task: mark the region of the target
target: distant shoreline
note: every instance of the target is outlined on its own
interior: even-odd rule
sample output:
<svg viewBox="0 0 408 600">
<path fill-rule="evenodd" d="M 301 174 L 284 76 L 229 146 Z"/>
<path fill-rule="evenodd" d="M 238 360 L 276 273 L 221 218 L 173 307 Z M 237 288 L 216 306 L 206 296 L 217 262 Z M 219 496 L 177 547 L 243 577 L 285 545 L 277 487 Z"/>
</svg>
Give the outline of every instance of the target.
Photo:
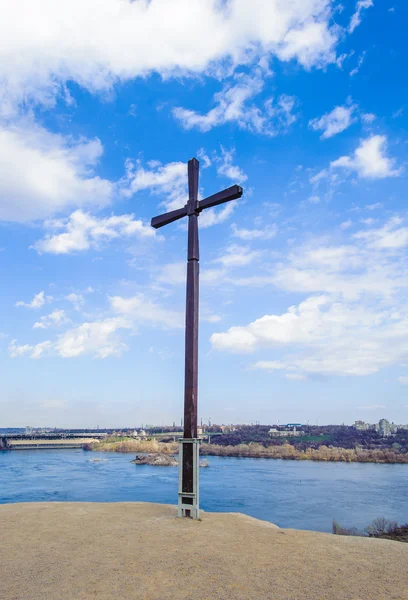
<svg viewBox="0 0 408 600">
<path fill-rule="evenodd" d="M 360 448 L 350 449 L 322 446 L 316 449 L 310 448 L 299 450 L 289 444 L 267 447 L 255 443 L 253 444 L 242 444 L 235 446 L 224 446 L 213 444 L 202 444 L 200 448 L 200 455 L 205 456 L 260 458 L 290 460 L 309 460 L 319 462 L 335 462 L 393 464 L 408 464 L 408 455 L 386 449 L 372 450 Z M 148 453 L 157 452 L 172 454 L 178 454 L 178 443 L 161 443 L 156 440 L 133 440 L 129 439 L 122 441 L 102 441 L 84 445 L 83 449 L 98 451 L 126 453 L 144 452 Z"/>
</svg>

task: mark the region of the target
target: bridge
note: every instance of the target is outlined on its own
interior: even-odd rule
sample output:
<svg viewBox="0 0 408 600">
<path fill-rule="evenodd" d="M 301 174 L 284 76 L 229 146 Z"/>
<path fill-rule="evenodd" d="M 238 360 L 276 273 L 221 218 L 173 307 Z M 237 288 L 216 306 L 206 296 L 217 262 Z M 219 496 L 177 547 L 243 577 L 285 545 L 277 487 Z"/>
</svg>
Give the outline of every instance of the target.
<svg viewBox="0 0 408 600">
<path fill-rule="evenodd" d="M 45 449 L 80 448 L 85 444 L 105 437 L 106 433 L 81 433 L 46 433 L 14 434 L 3 434 L 0 438 L 0 450 Z"/>
</svg>

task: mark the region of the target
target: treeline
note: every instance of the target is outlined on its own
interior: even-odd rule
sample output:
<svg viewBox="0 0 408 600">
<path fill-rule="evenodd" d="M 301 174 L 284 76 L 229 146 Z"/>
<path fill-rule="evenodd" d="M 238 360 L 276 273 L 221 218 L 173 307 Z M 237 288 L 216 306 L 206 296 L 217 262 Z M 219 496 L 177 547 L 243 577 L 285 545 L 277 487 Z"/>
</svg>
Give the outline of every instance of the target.
<svg viewBox="0 0 408 600">
<path fill-rule="evenodd" d="M 299 437 L 270 437 L 269 432 L 270 426 L 256 426 L 246 426 L 232 432 L 212 438 L 212 444 L 226 446 L 234 446 L 242 444 L 257 443 L 264 445 L 265 447 L 280 446 L 284 443 L 288 443 L 300 451 L 305 451 L 309 448 L 317 449 L 322 446 L 328 445 L 346 449 L 356 449 L 360 447 L 372 450 L 379 449 L 387 449 L 397 452 L 408 452 L 408 430 L 400 430 L 393 436 L 382 438 L 375 430 L 365 431 L 360 431 L 346 425 L 308 426 L 302 426 Z"/>
<path fill-rule="evenodd" d="M 249 444 L 241 444 L 233 446 L 222 446 L 218 444 L 203 444 L 200 449 L 200 455 L 209 455 L 231 457 L 266 458 L 274 459 L 295 460 L 306 460 L 340 462 L 359 462 L 382 463 L 399 463 L 408 464 L 408 453 L 401 453 L 387 449 L 378 449 L 374 450 L 361 448 L 347 449 L 322 445 L 317 448 L 309 447 L 304 450 L 300 450 L 296 448 L 291 444 L 285 443 L 278 446 L 270 446 L 266 447 L 262 444 L 253 443 Z"/>
</svg>

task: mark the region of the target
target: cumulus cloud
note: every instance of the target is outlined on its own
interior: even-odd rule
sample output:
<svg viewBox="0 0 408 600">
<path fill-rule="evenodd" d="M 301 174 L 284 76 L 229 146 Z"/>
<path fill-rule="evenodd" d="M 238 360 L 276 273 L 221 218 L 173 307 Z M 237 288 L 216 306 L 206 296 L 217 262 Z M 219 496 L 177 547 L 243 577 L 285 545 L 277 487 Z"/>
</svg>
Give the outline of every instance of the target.
<svg viewBox="0 0 408 600">
<path fill-rule="evenodd" d="M 113 183 L 94 175 L 93 171 L 103 152 L 101 142 L 97 139 L 92 140 L 76 139 L 49 132 L 30 121 L 20 121 L 19 124 L 0 125 L 0 220 L 24 222 L 48 216 L 62 210 L 79 205 L 104 205 L 111 201 L 113 190 Z"/>
<path fill-rule="evenodd" d="M 128 214 L 103 218 L 93 216 L 78 209 L 67 219 L 47 221 L 44 225 L 49 229 L 62 231 L 61 233 L 49 234 L 43 239 L 36 242 L 33 247 L 40 253 L 66 254 L 88 250 L 90 248 L 97 248 L 102 244 L 121 237 L 132 237 L 136 235 L 142 237 L 153 237 L 156 233 L 149 225 L 145 225 L 141 220 L 135 220 L 134 215 Z"/>
<path fill-rule="evenodd" d="M 167 308 L 146 298 L 142 293 L 132 297 L 126 298 L 119 296 L 109 297 L 110 315 L 103 319 L 85 322 L 79 325 L 71 326 L 53 340 L 48 340 L 35 344 L 19 344 L 14 338 L 9 345 L 9 353 L 12 358 L 27 357 L 35 359 L 47 356 L 58 356 L 64 358 L 76 358 L 82 356 L 89 356 L 102 359 L 111 356 L 119 356 L 129 348 L 122 338 L 121 331 L 131 331 L 134 335 L 141 326 L 155 326 L 167 329 L 176 328 L 182 328 L 184 324 L 184 314 Z M 50 315 L 41 318 L 34 327 L 44 329 L 56 324 L 61 325 L 67 325 L 72 324 L 63 311 L 54 311 Z"/>
<path fill-rule="evenodd" d="M 397 176 L 401 173 L 400 169 L 395 169 L 395 159 L 387 157 L 386 152 L 387 144 L 387 140 L 386 136 L 374 135 L 362 141 L 360 145 L 355 151 L 353 156 L 344 156 L 330 163 L 331 169 L 342 168 L 356 172 L 360 177 L 365 178 L 379 179 L 381 178 Z"/>
<path fill-rule="evenodd" d="M 281 290 L 307 295 L 304 300 L 280 313 L 271 312 L 248 324 L 234 326 L 224 332 L 214 333 L 211 339 L 214 348 L 225 351 L 250 353 L 270 351 L 271 357 L 254 363 L 255 368 L 291 374 L 356 375 L 368 375 L 386 367 L 408 362 L 407 260 L 408 228 L 402 219 L 394 217 L 380 227 L 347 235 L 347 242 L 340 245 L 330 244 L 324 239 L 317 239 L 293 248 L 289 254 L 280 260 L 274 257 L 273 263 L 263 262 L 265 273 L 247 277 L 233 277 L 226 272 L 223 279 L 238 286 L 272 285 Z"/>
<path fill-rule="evenodd" d="M 134 2 L 115 0 L 72 0 L 66 3 L 54 3 L 44 0 L 33 3 L 22 0 L 15 0 L 3 14 L 0 24 L 0 77 L 1 85 L 0 106 L 3 114 L 11 114 L 17 104 L 33 102 L 51 105 L 58 95 L 67 95 L 65 82 L 72 81 L 92 92 L 103 92 L 112 88 L 115 83 L 156 72 L 165 76 L 211 72 L 227 59 L 230 67 L 249 62 L 251 53 L 254 58 L 268 54 L 277 56 L 282 61 L 295 59 L 307 69 L 336 61 L 335 48 L 340 35 L 339 29 L 331 23 L 331 0 L 294 0 L 285 4 L 277 0 L 255 0 L 250 4 L 245 0 L 232 0 L 227 4 L 214 0 L 203 2 L 199 0 L 155 0 Z"/>
<path fill-rule="evenodd" d="M 101 321 L 86 322 L 79 326 L 70 329 L 58 336 L 57 340 L 53 342 L 49 340 L 33 345 L 28 344 L 22 345 L 17 344 L 17 340 L 12 340 L 9 349 L 9 353 L 12 358 L 16 358 L 26 356 L 33 359 L 37 359 L 46 356 L 58 356 L 64 358 L 75 358 L 88 355 L 98 358 L 106 358 L 110 356 L 120 356 L 123 351 L 127 350 L 127 346 L 122 341 L 118 333 L 119 329 L 131 329 L 131 324 L 122 318 L 108 318 Z"/>
<path fill-rule="evenodd" d="M 125 319 L 115 317 L 93 322 L 87 322 L 77 327 L 68 330 L 55 342 L 54 347 L 55 352 L 60 356 L 64 358 L 74 358 L 85 355 L 91 355 L 97 358 L 106 358 L 110 356 L 120 356 L 122 352 L 128 349 L 127 345 L 123 343 L 117 332 L 122 329 L 131 329 L 131 324 Z"/>
<path fill-rule="evenodd" d="M 35 295 L 31 301 L 27 303 L 23 301 L 16 302 L 16 306 L 21 307 L 19 306 L 34 309 L 38 309 L 43 307 L 47 303 L 52 302 L 52 296 L 46 296 L 44 291 L 40 291 L 39 293 Z"/>
<path fill-rule="evenodd" d="M 148 323 L 154 326 L 159 326 L 167 328 L 176 328 L 183 327 L 184 323 L 184 316 L 182 312 L 173 311 L 149 300 L 142 294 L 138 294 L 132 297 L 126 298 L 119 296 L 114 296 L 109 298 L 110 304 L 114 312 L 132 320 L 133 323 Z"/>
<path fill-rule="evenodd" d="M 330 112 L 319 118 L 316 118 L 309 121 L 309 127 L 316 131 L 322 130 L 323 132 L 320 139 L 327 139 L 334 136 L 348 128 L 353 123 L 356 121 L 354 114 L 356 110 L 356 105 L 351 105 L 347 106 L 337 106 Z"/>
<path fill-rule="evenodd" d="M 158 161 L 150 161 L 145 169 L 141 162 L 128 160 L 126 163 L 126 178 L 123 182 L 122 194 L 129 197 L 135 193 L 140 191 L 147 190 L 156 195 L 161 197 L 162 203 L 168 210 L 173 210 L 181 207 L 185 205 L 188 198 L 187 187 L 187 165 L 182 162 L 174 162 L 163 165 Z"/>
<path fill-rule="evenodd" d="M 343 156 L 331 162 L 329 167 L 322 170 L 309 178 L 312 184 L 317 185 L 322 181 L 328 179 L 335 183 L 338 178 L 338 172 L 342 171 L 346 173 L 356 173 L 358 177 L 365 179 L 380 179 L 399 176 L 402 172 L 402 168 L 396 168 L 396 159 L 387 156 L 387 138 L 383 135 L 373 135 L 361 141 L 360 144 L 351 156 Z"/>
<path fill-rule="evenodd" d="M 254 366 L 259 369 L 274 370 L 304 374 L 349 375 L 362 376 L 372 374 L 383 368 L 407 359 L 408 355 L 408 315 L 407 311 L 397 316 L 392 309 L 371 310 L 357 303 L 343 303 L 327 296 L 311 296 L 297 306 L 290 307 L 287 312 L 279 315 L 267 315 L 245 326 L 232 327 L 224 333 L 214 333 L 210 338 L 215 349 L 249 353 L 261 349 L 281 349 L 280 354 L 284 357 L 279 361 L 258 361 Z"/>
<path fill-rule="evenodd" d="M 213 102 L 215 106 L 205 114 L 201 114 L 193 110 L 178 107 L 173 110 L 173 114 L 186 130 L 196 128 L 204 132 L 222 124 L 235 122 L 240 128 L 256 133 L 272 136 L 285 132 L 297 118 L 292 112 L 296 103 L 296 98 L 283 94 L 277 98 L 269 98 L 263 103 L 261 108 L 250 101 L 256 96 L 260 94 L 264 87 L 264 81 L 258 76 L 252 77 L 242 74 L 236 75 L 237 83 L 225 85 L 222 90 L 214 95 Z"/>
<path fill-rule="evenodd" d="M 70 321 L 66 314 L 64 310 L 60 309 L 56 309 L 48 315 L 41 317 L 39 321 L 34 323 L 33 328 L 38 329 L 38 328 L 43 329 L 50 328 L 48 327 L 63 325 L 70 322 Z"/>
<path fill-rule="evenodd" d="M 11 341 L 9 348 L 9 354 L 11 358 L 17 358 L 27 356 L 33 359 L 37 359 L 45 355 L 52 347 L 52 343 L 49 341 L 47 341 L 33 345 L 25 344 L 27 345 L 18 345 L 15 339 Z"/>
</svg>

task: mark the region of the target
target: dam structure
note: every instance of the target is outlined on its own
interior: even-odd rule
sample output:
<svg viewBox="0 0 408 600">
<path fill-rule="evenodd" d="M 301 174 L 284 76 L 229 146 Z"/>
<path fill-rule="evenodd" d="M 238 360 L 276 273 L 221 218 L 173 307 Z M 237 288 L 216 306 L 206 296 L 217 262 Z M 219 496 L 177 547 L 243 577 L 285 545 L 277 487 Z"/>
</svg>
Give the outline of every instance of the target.
<svg viewBox="0 0 408 600">
<path fill-rule="evenodd" d="M 15 450 L 42 449 L 69 449 L 82 448 L 84 444 L 107 437 L 105 433 L 96 433 L 80 432 L 78 433 L 42 433 L 38 434 L 34 433 L 8 434 L 2 434 L 0 437 L 0 451 Z"/>
</svg>

